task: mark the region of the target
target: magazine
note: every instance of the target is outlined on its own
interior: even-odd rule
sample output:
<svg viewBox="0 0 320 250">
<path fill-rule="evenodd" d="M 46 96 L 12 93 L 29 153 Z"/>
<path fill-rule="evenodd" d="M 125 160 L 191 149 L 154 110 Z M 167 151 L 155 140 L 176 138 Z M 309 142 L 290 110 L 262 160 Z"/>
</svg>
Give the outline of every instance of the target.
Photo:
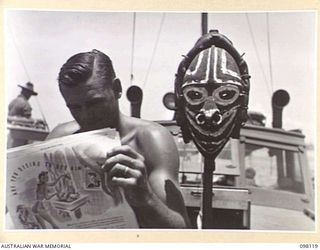
<svg viewBox="0 0 320 250">
<path fill-rule="evenodd" d="M 6 219 L 6 229 L 91 229 L 114 228 L 139 228 L 134 212 L 126 200 L 123 191 L 118 187 L 112 185 L 107 174 L 100 169 L 106 158 L 107 152 L 116 146 L 120 145 L 120 139 L 118 133 L 111 129 L 103 129 L 63 137 L 39 143 L 14 148 L 7 151 L 6 207 L 8 212 Z"/>
</svg>

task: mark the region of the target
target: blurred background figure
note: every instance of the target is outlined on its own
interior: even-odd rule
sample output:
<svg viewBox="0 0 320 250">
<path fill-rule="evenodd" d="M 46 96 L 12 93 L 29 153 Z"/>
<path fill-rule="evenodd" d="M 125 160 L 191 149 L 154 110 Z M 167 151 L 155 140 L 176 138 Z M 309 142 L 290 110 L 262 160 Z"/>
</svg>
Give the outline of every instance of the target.
<svg viewBox="0 0 320 250">
<path fill-rule="evenodd" d="M 32 109 L 29 100 L 31 96 L 36 96 L 39 94 L 34 91 L 34 86 L 32 82 L 28 82 L 23 85 L 18 85 L 21 89 L 20 94 L 14 99 L 10 103 L 8 109 L 8 116 L 7 120 L 8 124 L 8 129 L 11 131 L 8 135 L 7 148 L 10 148 L 25 145 L 32 142 L 32 141 L 45 136 L 48 134 L 45 130 L 47 130 L 47 126 L 45 120 L 31 118 L 32 114 Z M 37 130 L 41 130 L 41 132 L 37 132 Z"/>
<path fill-rule="evenodd" d="M 256 172 L 253 168 L 249 167 L 250 168 L 246 168 L 245 171 L 245 176 L 247 185 L 252 186 L 257 186 L 257 185 L 255 181 Z"/>
<path fill-rule="evenodd" d="M 28 82 L 24 85 L 17 85 L 21 88 L 21 92 L 14 100 L 13 99 L 9 105 L 9 109 L 8 114 L 10 116 L 16 116 L 20 117 L 31 118 L 32 109 L 31 106 L 28 101 L 32 95 L 36 96 L 39 94 L 38 93 L 34 91 L 34 85 L 30 82 Z"/>
</svg>

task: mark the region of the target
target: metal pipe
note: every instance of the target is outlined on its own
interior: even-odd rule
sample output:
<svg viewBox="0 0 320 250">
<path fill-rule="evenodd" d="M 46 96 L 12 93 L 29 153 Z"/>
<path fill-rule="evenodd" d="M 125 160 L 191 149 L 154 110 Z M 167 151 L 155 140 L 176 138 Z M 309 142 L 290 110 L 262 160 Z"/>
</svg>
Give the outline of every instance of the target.
<svg viewBox="0 0 320 250">
<path fill-rule="evenodd" d="M 201 19 L 202 35 L 209 33 L 208 32 L 208 13 L 201 13 Z"/>
<path fill-rule="evenodd" d="M 127 91 L 127 97 L 129 101 L 131 104 L 131 116 L 133 117 L 140 118 L 141 116 L 141 107 L 143 96 L 143 92 L 141 88 L 135 85 L 133 85 L 129 87 Z"/>
<path fill-rule="evenodd" d="M 204 159 L 204 165 L 203 182 L 203 186 L 202 207 L 202 227 L 203 229 L 207 229 L 212 228 L 213 219 L 212 216 L 212 200 L 213 192 L 212 194 L 213 180 L 213 173 L 215 170 L 215 163 L 214 159 L 206 157 Z"/>
<path fill-rule="evenodd" d="M 282 115 L 283 107 L 287 105 L 289 103 L 290 97 L 287 91 L 282 89 L 275 91 L 272 97 L 272 110 L 273 114 L 272 127 L 275 128 L 282 128 Z"/>
</svg>

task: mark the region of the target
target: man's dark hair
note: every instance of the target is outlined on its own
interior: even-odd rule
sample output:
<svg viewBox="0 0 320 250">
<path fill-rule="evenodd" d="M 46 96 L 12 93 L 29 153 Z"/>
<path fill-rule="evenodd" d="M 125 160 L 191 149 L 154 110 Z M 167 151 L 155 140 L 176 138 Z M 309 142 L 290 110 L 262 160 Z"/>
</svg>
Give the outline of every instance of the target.
<svg viewBox="0 0 320 250">
<path fill-rule="evenodd" d="M 112 64 L 112 62 L 108 56 L 98 50 L 94 49 L 93 51 L 87 52 L 79 53 L 75 55 L 68 59 L 66 63 L 61 67 L 58 78 L 59 86 L 62 85 L 71 87 L 76 86 L 80 83 L 79 82 L 88 80 L 94 72 L 101 80 L 105 80 L 106 83 L 111 81 L 115 77 L 115 73 Z"/>
</svg>

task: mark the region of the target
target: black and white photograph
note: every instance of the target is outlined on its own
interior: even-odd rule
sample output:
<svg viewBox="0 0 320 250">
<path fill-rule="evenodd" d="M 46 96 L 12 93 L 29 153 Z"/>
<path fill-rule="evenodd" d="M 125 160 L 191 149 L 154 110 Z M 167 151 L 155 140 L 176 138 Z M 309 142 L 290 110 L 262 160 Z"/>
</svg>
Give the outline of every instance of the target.
<svg viewBox="0 0 320 250">
<path fill-rule="evenodd" d="M 277 11 L 199 12 L 42 10 L 32 9 L 6 9 L 4 25 L 6 132 L 6 200 L 5 229 L 9 231 L 82 229 L 91 230 L 137 229 L 194 230 L 237 232 L 316 233 L 316 164 L 315 160 L 316 128 L 316 86 L 317 32 L 315 11 Z M 63 201 L 56 201 L 61 195 L 62 186 L 71 190 Z M 107 146 L 95 134 L 108 135 Z M 81 150 L 75 145 L 81 140 Z"/>
</svg>

